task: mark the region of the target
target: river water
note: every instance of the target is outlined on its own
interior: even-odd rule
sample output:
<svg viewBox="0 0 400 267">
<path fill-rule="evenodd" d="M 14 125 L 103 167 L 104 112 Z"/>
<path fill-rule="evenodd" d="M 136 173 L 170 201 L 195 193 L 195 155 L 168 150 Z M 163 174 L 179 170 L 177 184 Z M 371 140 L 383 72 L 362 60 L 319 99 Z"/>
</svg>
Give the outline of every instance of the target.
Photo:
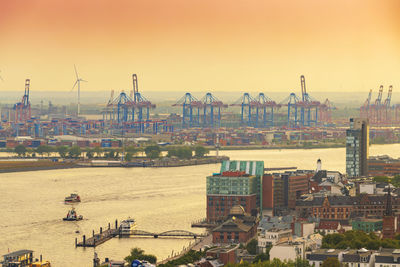
<svg viewBox="0 0 400 267">
<path fill-rule="evenodd" d="M 219 164 L 171 168 L 94 168 L 55 170 L 0 174 L 0 254 L 21 249 L 33 249 L 37 258 L 41 254 L 55 266 L 91 266 L 94 249 L 101 258 L 123 259 L 133 247 L 139 247 L 161 259 L 166 258 L 173 251 L 181 251 L 183 247 L 189 245 L 190 239 L 160 239 L 147 238 L 113 239 L 95 248 L 74 248 L 74 240 L 84 234 L 90 236 L 93 229 L 97 232 L 100 226 L 106 227 L 109 221 L 113 225 L 115 219 L 121 220 L 131 216 L 137 220 L 138 229 L 156 232 L 179 229 L 199 232 L 203 230 L 190 228 L 191 222 L 205 217 L 206 206 L 205 195 L 206 176 L 219 170 Z M 233 160 L 265 160 L 265 167 L 297 166 L 301 169 L 315 169 L 317 158 L 322 159 L 323 169 L 344 171 L 345 159 L 345 148 L 297 150 L 288 149 L 284 150 L 221 151 L 219 155 L 227 155 Z M 84 215 L 84 220 L 77 222 L 66 222 L 62 221 L 70 206 L 63 204 L 64 197 L 72 192 L 79 192 L 82 202 L 76 206 L 77 213 Z M 371 155 L 387 154 L 393 157 L 400 157 L 400 144 L 392 145 L 373 145 L 370 150 Z"/>
</svg>

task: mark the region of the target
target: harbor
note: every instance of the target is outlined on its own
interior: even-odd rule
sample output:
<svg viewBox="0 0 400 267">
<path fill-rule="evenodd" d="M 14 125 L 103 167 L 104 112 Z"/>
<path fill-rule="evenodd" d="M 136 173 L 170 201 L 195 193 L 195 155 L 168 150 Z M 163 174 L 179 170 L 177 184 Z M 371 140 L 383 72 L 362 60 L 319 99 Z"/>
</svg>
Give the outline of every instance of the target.
<svg viewBox="0 0 400 267">
<path fill-rule="evenodd" d="M 109 223 L 118 218 L 134 217 L 138 225 L 138 229 L 144 229 L 152 233 L 161 233 L 169 230 L 178 229 L 194 232 L 200 230 L 191 228 L 192 223 L 203 219 L 206 213 L 205 178 L 210 172 L 219 171 L 219 164 L 164 168 L 88 168 L 23 172 L 17 174 L 0 173 L 0 180 L 4 189 L 0 207 L 3 212 L 3 218 L 0 224 L 0 250 L 4 252 L 26 248 L 39 251 L 55 266 L 65 266 L 66 261 L 79 266 L 88 266 L 93 256 L 93 248 L 74 248 L 75 237 L 80 243 L 83 233 L 89 238 L 100 231 L 99 227 L 106 231 Z M 342 148 L 328 149 L 304 150 L 224 151 L 223 154 L 233 159 L 263 160 L 267 168 L 286 166 L 302 166 L 303 168 L 314 169 L 316 159 L 321 158 L 326 169 L 343 171 L 345 150 Z M 95 248 L 98 255 L 112 255 L 116 259 L 123 259 L 133 247 L 139 247 L 161 259 L 165 259 L 171 254 L 171 250 L 180 251 L 194 239 L 182 238 L 173 239 L 148 237 L 146 238 L 111 238 Z M 77 212 L 85 218 L 78 222 L 66 222 L 62 221 L 69 208 L 63 201 L 66 195 L 78 191 L 82 202 L 76 206 Z M 371 155 L 389 154 L 394 157 L 400 157 L 400 145 L 373 145 L 370 149 Z M 13 208 L 18 205 L 18 209 Z M 111 228 L 115 228 L 114 223 Z"/>
</svg>

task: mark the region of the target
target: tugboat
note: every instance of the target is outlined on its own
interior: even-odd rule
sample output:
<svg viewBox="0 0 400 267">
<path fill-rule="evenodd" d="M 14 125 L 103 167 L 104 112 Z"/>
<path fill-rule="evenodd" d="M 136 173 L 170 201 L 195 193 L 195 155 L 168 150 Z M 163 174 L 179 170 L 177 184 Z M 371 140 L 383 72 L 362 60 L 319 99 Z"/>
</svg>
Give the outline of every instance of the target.
<svg viewBox="0 0 400 267">
<path fill-rule="evenodd" d="M 134 231 L 136 227 L 136 221 L 132 218 L 128 218 L 128 219 L 121 221 L 120 228 L 120 235 L 123 236 L 130 236 Z"/>
<path fill-rule="evenodd" d="M 81 215 L 77 215 L 77 214 L 74 208 L 72 208 L 69 212 L 68 210 L 67 216 L 64 218 L 62 219 L 65 221 L 78 221 L 83 219 L 83 216 Z"/>
<path fill-rule="evenodd" d="M 82 202 L 81 201 L 80 197 L 79 195 L 75 193 L 71 193 L 70 196 L 65 197 L 65 204 L 74 203 Z"/>
</svg>

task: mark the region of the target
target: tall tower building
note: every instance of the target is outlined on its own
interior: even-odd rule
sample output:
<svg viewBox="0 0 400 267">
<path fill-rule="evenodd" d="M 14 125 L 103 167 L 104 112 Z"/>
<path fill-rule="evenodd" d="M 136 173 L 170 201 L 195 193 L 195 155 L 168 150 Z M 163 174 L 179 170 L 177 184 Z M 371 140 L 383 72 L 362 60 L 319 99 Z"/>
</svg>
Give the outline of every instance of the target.
<svg viewBox="0 0 400 267">
<path fill-rule="evenodd" d="M 346 130 L 346 172 L 349 177 L 353 177 L 368 176 L 368 167 L 369 141 L 369 124 L 367 119 L 351 118 L 350 121 L 350 129 Z"/>
<path fill-rule="evenodd" d="M 382 230 L 383 238 L 394 238 L 397 228 L 397 217 L 393 215 L 392 204 L 392 200 L 390 191 L 391 189 L 389 185 L 386 203 L 386 208 L 383 217 L 383 228 Z"/>
</svg>

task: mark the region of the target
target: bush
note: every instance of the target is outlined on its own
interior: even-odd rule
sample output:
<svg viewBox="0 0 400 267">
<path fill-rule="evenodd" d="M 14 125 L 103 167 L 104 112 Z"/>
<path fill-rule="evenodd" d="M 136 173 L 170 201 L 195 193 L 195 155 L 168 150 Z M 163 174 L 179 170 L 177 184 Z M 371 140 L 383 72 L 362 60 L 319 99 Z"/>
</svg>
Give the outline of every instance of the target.
<svg viewBox="0 0 400 267">
<path fill-rule="evenodd" d="M 158 261 L 157 260 L 156 256 L 149 254 L 144 254 L 144 250 L 141 249 L 136 247 L 131 250 L 131 254 L 129 256 L 125 257 L 125 261 L 129 262 L 130 263 L 134 260 L 142 260 L 147 261 L 153 264 L 154 264 Z"/>
</svg>

